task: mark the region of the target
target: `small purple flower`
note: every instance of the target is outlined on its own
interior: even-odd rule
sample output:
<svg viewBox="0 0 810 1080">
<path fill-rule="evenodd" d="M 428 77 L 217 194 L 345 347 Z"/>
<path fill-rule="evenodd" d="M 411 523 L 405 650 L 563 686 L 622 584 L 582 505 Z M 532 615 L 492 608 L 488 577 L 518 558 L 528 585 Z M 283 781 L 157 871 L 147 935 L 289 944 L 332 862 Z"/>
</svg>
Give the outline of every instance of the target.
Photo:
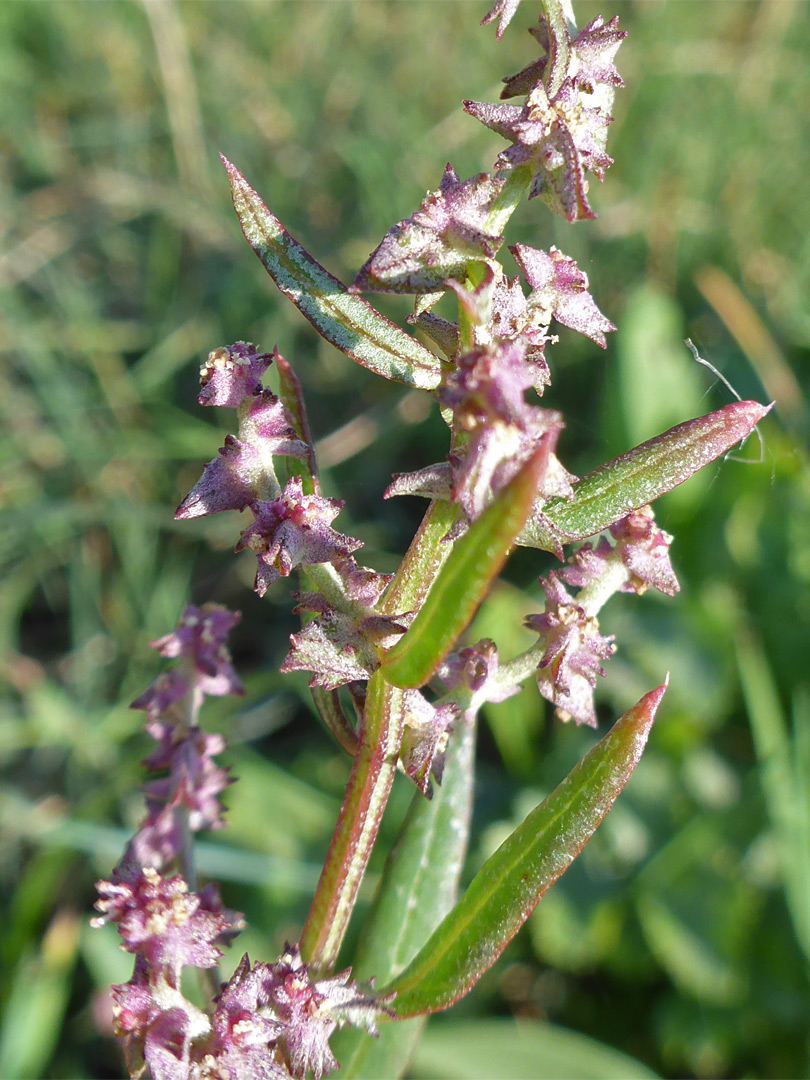
<svg viewBox="0 0 810 1080">
<path fill-rule="evenodd" d="M 492 234 L 486 227 L 488 216 L 504 182 L 481 173 L 462 183 L 448 162 L 438 190 L 428 194 L 414 215 L 392 227 L 358 273 L 349 291 L 428 293 L 443 289 L 447 278 L 465 279 L 467 264 L 472 260 L 492 259 L 503 242 L 503 237 Z"/>
<path fill-rule="evenodd" d="M 362 546 L 361 542 L 338 533 L 330 527 L 330 522 L 336 517 L 343 505 L 342 501 L 303 494 L 301 477 L 295 476 L 289 480 L 280 496 L 271 502 L 261 502 L 252 507 L 256 522 L 244 529 L 235 550 L 251 549 L 257 557 L 258 565 L 254 589 L 262 597 L 269 586 L 281 576 L 286 578 L 296 566 L 339 561 Z"/>
<path fill-rule="evenodd" d="M 245 342 L 237 342 L 231 346 L 218 348 L 210 352 L 207 360 L 200 370 L 201 389 L 198 396 L 198 403 L 203 406 L 217 406 L 237 408 L 245 398 L 255 395 L 260 391 L 262 377 L 273 360 L 273 354 L 259 354 L 255 346 Z"/>
<path fill-rule="evenodd" d="M 604 349 L 606 345 L 604 333 L 615 330 L 615 326 L 601 314 L 589 292 L 587 276 L 577 267 L 575 261 L 553 247 L 547 252 L 535 249 L 519 243 L 509 248 L 532 290 L 527 302 L 529 307 L 533 308 L 540 321 L 548 325 L 552 316 L 560 323 L 589 337 Z"/>
<path fill-rule="evenodd" d="M 203 1075 L 229 1080 L 289 1080 L 289 1073 L 278 1060 L 276 1044 L 283 1026 L 260 1011 L 268 1004 L 265 987 L 270 969 L 267 964 L 257 963 L 252 969 L 246 953 L 233 975 L 218 997 L 212 1019 L 213 1034 L 202 1062 Z"/>
<path fill-rule="evenodd" d="M 147 712 L 150 718 L 155 719 L 160 715 L 169 714 L 177 702 L 184 698 L 188 691 L 188 687 L 185 681 L 177 670 L 173 669 L 159 674 L 150 686 L 130 704 L 130 708 Z"/>
<path fill-rule="evenodd" d="M 623 87 L 624 83 L 612 62 L 621 42 L 628 35 L 618 29 L 619 19 L 617 15 L 605 24 L 603 17 L 599 15 L 585 27 L 569 45 L 568 73 L 577 87 L 591 94 L 599 84 L 616 88 Z M 503 99 L 530 93 L 537 83 L 544 80 L 552 48 L 546 23 L 541 15 L 538 26 L 529 30 L 543 49 L 545 54 L 531 63 L 515 75 L 504 79 L 505 86 L 501 93 Z"/>
<path fill-rule="evenodd" d="M 519 683 L 508 684 L 501 686 L 498 682 L 499 660 L 497 647 L 493 639 L 482 639 L 474 645 L 464 648 L 455 653 L 451 653 L 442 663 L 439 669 L 439 674 L 443 682 L 451 689 L 462 687 L 474 693 L 489 702 L 497 703 L 505 700 L 517 693 L 522 689 Z"/>
<path fill-rule="evenodd" d="M 528 198 L 540 197 L 551 209 L 571 222 L 595 216 L 587 201 L 588 185 L 584 174 L 587 169 L 601 180 L 612 161 L 604 150 L 605 130 L 611 119 L 601 108 L 587 108 L 572 80 L 566 77 L 557 93 L 550 100 L 542 81 L 533 86 L 524 106 L 501 105 L 464 101 L 464 110 L 488 127 L 514 144 L 499 155 L 496 161 L 497 169 L 513 169 L 528 165 L 534 173 Z"/>
<path fill-rule="evenodd" d="M 267 972 L 263 987 L 272 1014 L 283 1025 L 279 1037 L 279 1045 L 292 1075 L 299 1080 L 309 1073 L 317 1080 L 338 1066 L 328 1046 L 328 1039 L 335 1030 L 348 1022 L 376 1035 L 375 1018 L 387 1011 L 384 1004 L 361 993 L 356 984 L 349 981 L 350 969 L 328 979 L 312 981 L 297 946 L 291 946 Z"/>
<path fill-rule="evenodd" d="M 335 610 L 317 593 L 298 594 L 296 612 L 307 610 L 319 612 L 316 618 L 307 623 L 300 632 L 290 636 L 291 647 L 280 668 L 282 672 L 301 670 L 314 672 L 309 686 L 319 686 L 331 690 L 351 682 L 367 680 L 379 664 L 378 651 L 391 645 L 406 629 L 407 618 L 380 615 L 371 609 L 371 605 L 359 600 L 367 610 L 351 614 Z M 367 595 L 371 601 L 377 588 L 376 583 L 369 583 Z"/>
<path fill-rule="evenodd" d="M 537 670 L 537 683 L 541 694 L 556 706 L 556 713 L 563 720 L 574 719 L 576 723 L 596 727 L 593 694 L 597 674 L 605 674 L 599 661 L 609 658 L 615 650 L 612 637 L 606 638 L 599 634 L 597 620 L 587 615 L 566 590 L 553 570 L 547 578 L 539 578 L 546 597 L 545 612 L 541 615 L 529 615 L 524 624 L 539 634 L 545 648 Z"/>
<path fill-rule="evenodd" d="M 453 410 L 453 428 L 468 435 L 449 456 L 453 474 L 453 499 L 459 502 L 469 519 L 473 521 L 518 471 L 545 438 L 550 458 L 562 424 L 559 413 L 532 406 L 523 401 L 523 393 L 534 383 L 535 371 L 526 363 L 524 346 L 518 341 L 506 341 L 472 351 L 460 358 L 439 394 L 440 403 Z"/>
<path fill-rule="evenodd" d="M 268 390 L 258 392 L 241 418 L 239 439 L 229 433 L 216 458 L 204 466 L 203 475 L 180 503 L 175 513 L 175 519 L 189 519 L 231 510 L 241 511 L 266 495 L 269 476 L 271 487 L 276 484 L 271 455 L 283 455 L 304 459 L 309 449 L 296 435 L 282 402 Z"/>
<path fill-rule="evenodd" d="M 190 892 L 180 875 L 165 879 L 155 868 L 146 866 L 138 876 L 128 881 L 115 882 L 99 881 L 96 886 L 101 896 L 95 906 L 102 914 L 92 921 L 95 927 L 110 921 L 116 922 L 125 950 L 143 957 L 150 970 L 162 969 L 171 986 L 178 987 L 181 968 L 188 966 L 207 968 L 215 966 L 222 953 L 215 943 L 230 927 L 227 917 L 204 909 L 199 896 Z"/>
<path fill-rule="evenodd" d="M 609 530 L 615 540 L 625 566 L 631 571 L 632 577 L 625 591 L 644 592 L 648 584 L 669 596 L 675 595 L 680 588 L 669 558 L 669 548 L 674 538 L 656 526 L 652 507 L 645 506 L 616 522 Z"/>
<path fill-rule="evenodd" d="M 203 693 L 210 696 L 221 696 L 229 694 L 242 695 L 244 691 L 232 665 L 226 643 L 229 632 L 239 621 L 241 613 L 230 611 L 221 605 L 209 603 L 199 607 L 187 604 L 174 632 L 149 643 L 164 656 L 172 658 L 183 657 L 192 661 L 196 676 L 195 686 Z"/>
<path fill-rule="evenodd" d="M 218 799 L 219 793 L 231 783 L 227 771 L 214 764 L 213 757 L 224 749 L 224 741 L 219 734 L 205 734 L 198 728 L 191 728 L 188 734 L 178 739 L 176 735 L 177 729 L 168 725 L 152 724 L 149 729 L 156 739 L 155 729 L 162 728 L 159 747 L 143 763 L 151 771 L 168 770 L 168 776 L 146 782 L 143 786 L 150 815 L 166 806 L 183 807 L 187 813 L 188 827 L 193 831 L 221 828 L 224 823 L 222 819 L 222 807 Z"/>
<path fill-rule="evenodd" d="M 404 772 L 427 798 L 431 798 L 433 793 L 430 777 L 431 772 L 437 782 L 441 782 L 445 751 L 449 735 L 450 726 L 458 714 L 458 707 L 452 703 L 436 706 L 427 701 L 420 691 L 411 689 L 403 692 L 403 707 L 405 711 L 404 731 L 400 749 L 400 763 Z"/>
<path fill-rule="evenodd" d="M 643 594 L 650 585 L 668 596 L 676 595 L 680 588 L 669 558 L 669 548 L 673 538 L 655 524 L 652 507 L 645 506 L 622 518 L 611 526 L 609 532 L 616 541 L 615 549 L 604 536 L 595 544 L 583 544 L 570 560 L 571 564 L 559 573 L 560 578 L 569 584 L 584 587 L 604 573 L 607 561 L 616 551 L 630 573 L 630 578 L 620 591 Z"/>
</svg>

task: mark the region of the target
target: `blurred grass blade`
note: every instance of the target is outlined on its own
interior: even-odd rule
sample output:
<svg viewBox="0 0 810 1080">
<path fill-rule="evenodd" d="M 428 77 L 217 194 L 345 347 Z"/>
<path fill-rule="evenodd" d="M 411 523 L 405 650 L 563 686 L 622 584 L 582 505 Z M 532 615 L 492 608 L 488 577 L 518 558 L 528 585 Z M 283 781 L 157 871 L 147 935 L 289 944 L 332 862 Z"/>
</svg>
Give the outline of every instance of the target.
<svg viewBox="0 0 810 1080">
<path fill-rule="evenodd" d="M 640 758 L 658 706 L 665 691 L 665 684 L 646 694 L 576 766 L 566 778 L 521 824 L 482 867 L 461 899 L 406 970 L 381 992 L 397 991 L 392 1007 L 398 1016 L 406 1017 L 447 1008 L 464 995 L 495 961 L 551 884 L 564 872 L 589 839 L 628 780 Z"/>
<path fill-rule="evenodd" d="M 80 923 L 77 914 L 62 910 L 55 915 L 45 935 L 38 953 L 25 955 L 13 973 L 0 1024 L 0 1075 L 8 1080 L 23 1080 L 27 1078 L 41 1076 L 58 1043 L 70 995 L 72 974 L 76 958 Z"/>
<path fill-rule="evenodd" d="M 544 438 L 539 449 L 459 540 L 433 583 L 411 627 L 381 661 L 385 679 L 397 686 L 414 687 L 423 685 L 433 673 L 453 643 L 469 622 L 493 579 L 498 574 L 527 518 L 539 481 L 548 460 L 548 444 Z"/>
<path fill-rule="evenodd" d="M 778 843 L 785 895 L 797 938 L 810 963 L 810 763 L 808 752 L 810 748 L 810 707 L 805 693 L 797 697 L 794 720 L 794 739 L 790 734 L 773 674 L 760 644 L 749 630 L 738 635 L 736 644 L 739 673 L 758 761 L 759 777 L 768 812 Z"/>
<path fill-rule="evenodd" d="M 439 385 L 441 369 L 439 359 L 417 341 L 375 310 L 367 301 L 348 293 L 344 285 L 317 263 L 283 227 L 236 168 L 223 157 L 229 177 L 235 210 L 246 238 L 279 288 L 298 308 L 324 338 L 362 366 L 384 377 L 421 389 L 434 389 Z"/>
<path fill-rule="evenodd" d="M 561 1080 L 595 1080 L 655 1080 L 655 1074 L 640 1062 L 588 1036 L 545 1022 L 496 1018 L 477 1018 L 451 1021 L 430 1027 L 418 1048 L 409 1073 L 413 1080 Z"/>
<path fill-rule="evenodd" d="M 459 720 L 448 745 L 442 781 L 430 801 L 417 792 L 396 841 L 386 861 L 378 893 L 361 937 L 359 949 L 352 966 L 355 979 L 375 977 L 377 984 L 391 980 L 407 965 L 455 903 L 469 834 L 474 776 L 475 723 L 473 718 Z M 379 1076 L 393 1079 L 402 1073 L 424 1026 L 424 1017 L 382 1024 L 377 1039 L 358 1029 L 347 1027 L 332 1040 L 343 1080 L 376 1080 Z"/>
<path fill-rule="evenodd" d="M 542 506 L 542 512 L 532 515 L 516 541 L 520 544 L 556 552 L 561 538 L 567 543 L 595 535 L 634 510 L 651 502 L 680 484 L 705 465 L 716 459 L 749 434 L 771 408 L 752 401 L 743 401 L 730 404 L 714 412 L 681 424 L 607 462 L 585 476 L 575 484 L 573 500 L 553 499 Z"/>
</svg>

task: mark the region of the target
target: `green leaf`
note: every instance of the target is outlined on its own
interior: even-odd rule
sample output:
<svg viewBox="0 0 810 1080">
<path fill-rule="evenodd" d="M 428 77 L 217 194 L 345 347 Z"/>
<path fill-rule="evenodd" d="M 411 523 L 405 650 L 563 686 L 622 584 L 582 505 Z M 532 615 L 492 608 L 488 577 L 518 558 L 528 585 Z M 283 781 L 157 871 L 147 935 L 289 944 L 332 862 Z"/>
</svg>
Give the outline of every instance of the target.
<svg viewBox="0 0 810 1080">
<path fill-rule="evenodd" d="M 438 1023 L 427 1031 L 417 1051 L 409 1073 L 413 1080 L 526 1080 L 595 1080 L 654 1080 L 655 1074 L 640 1062 L 604 1044 L 577 1032 L 543 1022 L 505 1019 L 475 1019 Z"/>
<path fill-rule="evenodd" d="M 382 660 L 382 670 L 387 681 L 401 687 L 422 686 L 433 673 L 453 643 L 471 619 L 491 582 L 501 569 L 517 536 L 525 522 L 537 488 L 538 480 L 547 462 L 548 449 L 545 442 L 455 545 L 432 585 L 411 627 Z"/>
<path fill-rule="evenodd" d="M 441 365 L 437 357 L 417 341 L 379 313 L 366 301 L 348 292 L 343 284 L 318 264 L 283 227 L 236 168 L 223 157 L 223 162 L 228 172 L 234 204 L 244 235 L 281 291 L 291 300 L 324 338 L 362 366 L 384 377 L 421 389 L 435 389 L 440 383 Z"/>
<path fill-rule="evenodd" d="M 397 992 L 392 1008 L 400 1018 L 445 1009 L 463 996 L 495 961 L 551 884 L 564 872 L 598 826 L 633 771 L 641 755 L 665 687 L 660 686 L 643 697 L 575 767 L 565 780 L 538 806 L 487 861 L 460 900 L 405 971 L 380 992 Z"/>
<path fill-rule="evenodd" d="M 448 745 L 442 781 L 430 801 L 417 792 L 381 876 L 380 888 L 364 930 L 352 969 L 354 978 L 365 979 L 374 977 L 377 983 L 389 981 L 408 964 L 455 902 L 469 833 L 474 775 L 475 722 L 471 719 L 458 722 Z M 340 1075 L 343 1080 L 369 1080 L 400 1075 L 424 1026 L 424 1018 L 381 1024 L 377 1039 L 355 1028 L 346 1028 L 332 1039 L 332 1048 L 341 1066 Z"/>
<path fill-rule="evenodd" d="M 681 424 L 609 461 L 585 476 L 574 485 L 573 500 L 551 499 L 531 515 L 516 543 L 557 552 L 560 539 L 570 542 L 586 538 L 600 532 L 632 511 L 651 502 L 680 484 L 695 472 L 721 455 L 749 434 L 770 408 L 753 401 L 731 403 L 717 411 Z"/>
</svg>

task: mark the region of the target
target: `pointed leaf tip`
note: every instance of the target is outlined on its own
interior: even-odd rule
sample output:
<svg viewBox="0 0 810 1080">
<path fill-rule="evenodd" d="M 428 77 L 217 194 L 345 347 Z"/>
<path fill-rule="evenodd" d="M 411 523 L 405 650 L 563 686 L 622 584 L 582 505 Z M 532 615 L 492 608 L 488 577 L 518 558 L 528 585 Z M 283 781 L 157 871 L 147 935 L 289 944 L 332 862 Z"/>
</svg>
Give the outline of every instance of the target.
<svg viewBox="0 0 810 1080">
<path fill-rule="evenodd" d="M 441 365 L 437 357 L 412 337 L 378 312 L 365 300 L 349 293 L 344 285 L 315 260 L 275 217 L 236 167 L 220 154 L 228 174 L 234 206 L 245 237 L 282 293 L 288 297 L 322 337 L 359 364 L 384 377 L 421 389 L 435 389 L 441 381 Z"/>
<path fill-rule="evenodd" d="M 556 789 L 537 807 L 486 862 L 454 909 L 449 913 L 411 963 L 381 993 L 396 992 L 392 1007 L 398 1018 L 439 1011 L 455 1003 L 492 966 L 552 883 L 565 871 L 599 825 L 639 762 L 667 682 L 646 694 L 575 767 Z"/>
<path fill-rule="evenodd" d="M 686 421 L 605 463 L 583 477 L 574 486 L 572 499 L 551 498 L 542 508 L 542 514 L 568 543 L 591 536 L 607 528 L 629 513 L 653 501 L 682 483 L 701 468 L 720 457 L 748 435 L 772 408 L 753 401 L 737 401 L 706 415 Z M 536 528 L 542 542 L 533 541 L 529 527 L 518 539 L 518 543 L 542 547 L 548 543 L 547 529 Z"/>
</svg>

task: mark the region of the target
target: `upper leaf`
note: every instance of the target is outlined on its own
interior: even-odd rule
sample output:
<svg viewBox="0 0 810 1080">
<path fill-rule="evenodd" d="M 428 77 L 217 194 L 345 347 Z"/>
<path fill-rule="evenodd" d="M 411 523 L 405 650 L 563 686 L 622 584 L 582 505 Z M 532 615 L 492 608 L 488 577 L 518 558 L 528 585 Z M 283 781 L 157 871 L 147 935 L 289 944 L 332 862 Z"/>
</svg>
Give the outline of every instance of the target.
<svg viewBox="0 0 810 1080">
<path fill-rule="evenodd" d="M 521 545 L 557 552 L 561 541 L 567 543 L 594 535 L 679 485 L 695 472 L 721 455 L 750 433 L 771 408 L 752 401 L 733 402 L 712 413 L 685 422 L 607 462 L 580 479 L 574 486 L 573 498 L 569 500 L 555 498 L 535 508 L 516 542 Z"/>
<path fill-rule="evenodd" d="M 229 176 L 233 201 L 244 235 L 281 291 L 291 300 L 324 338 L 359 364 L 385 377 L 422 389 L 433 389 L 440 383 L 440 363 L 437 357 L 359 297 L 351 295 L 340 281 L 324 269 L 281 225 L 234 165 L 222 157 Z"/>
</svg>

